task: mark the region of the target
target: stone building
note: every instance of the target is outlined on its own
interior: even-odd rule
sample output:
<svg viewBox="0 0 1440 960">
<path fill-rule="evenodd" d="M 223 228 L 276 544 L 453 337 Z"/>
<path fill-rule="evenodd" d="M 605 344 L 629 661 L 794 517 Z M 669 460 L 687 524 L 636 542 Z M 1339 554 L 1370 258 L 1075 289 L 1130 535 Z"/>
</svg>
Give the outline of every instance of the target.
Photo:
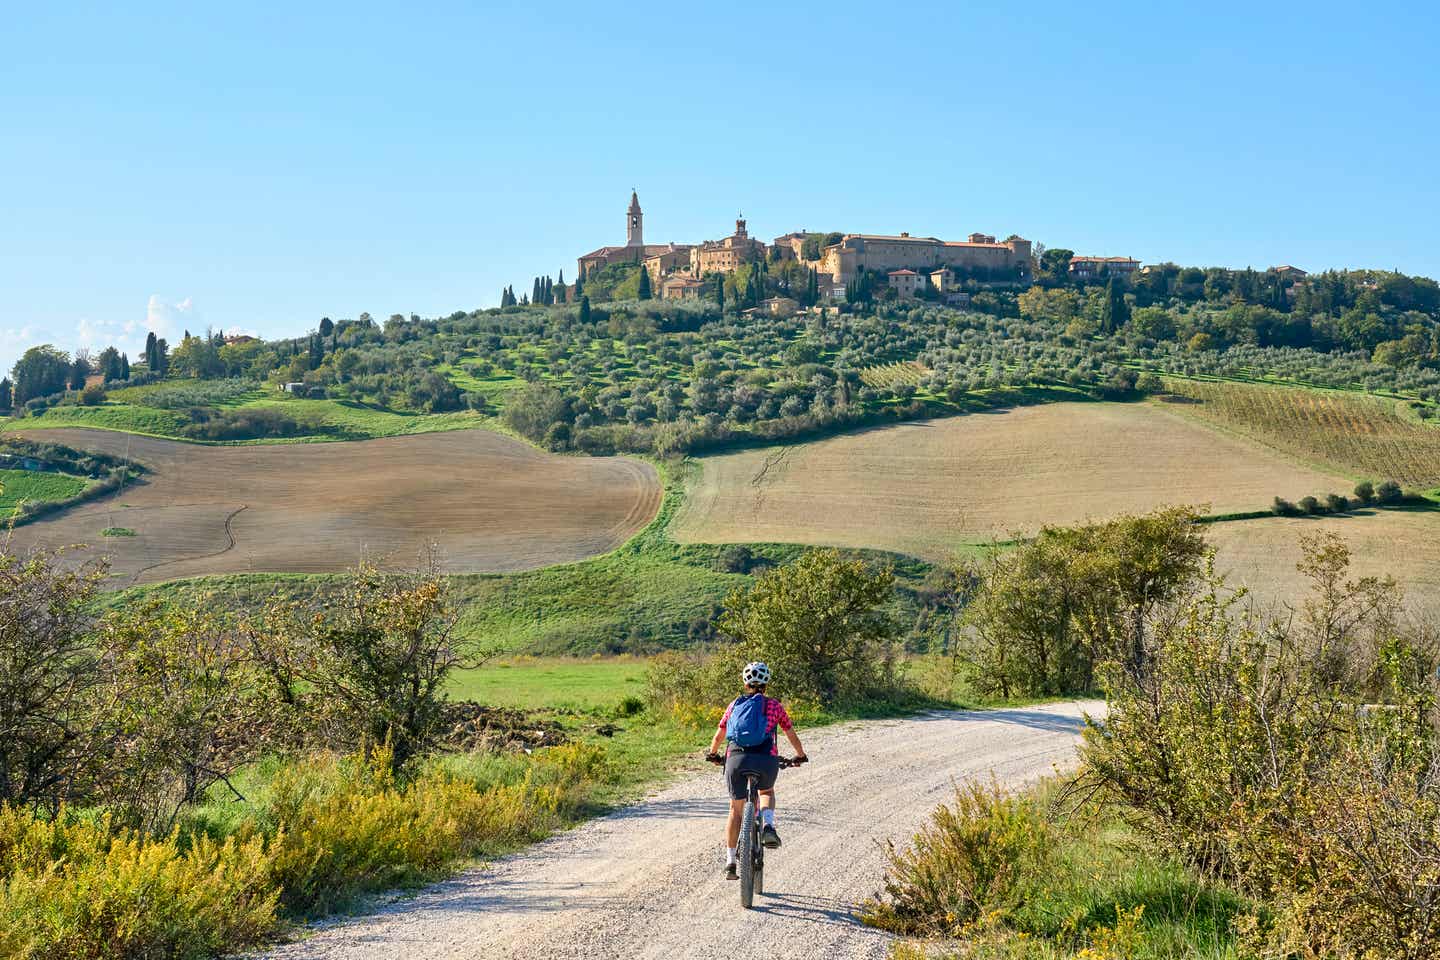
<svg viewBox="0 0 1440 960">
<path fill-rule="evenodd" d="M 988 235 L 974 234 L 965 242 L 948 242 L 932 237 L 912 237 L 906 232 L 897 236 L 848 234 L 838 243 L 825 248 L 820 269 L 839 283 L 848 283 L 860 269 L 886 272 L 903 269 L 928 271 L 947 266 L 957 270 L 983 269 L 1014 272 L 1018 280 L 1030 270 L 1031 242 L 1015 235 L 1000 243 Z"/>
<path fill-rule="evenodd" d="M 704 297 L 708 292 L 713 290 L 714 285 L 684 274 L 675 274 L 662 279 L 657 286 L 658 294 L 661 299 L 696 299 Z"/>
<path fill-rule="evenodd" d="M 1114 275 L 1125 278 L 1136 272 L 1140 266 L 1140 261 L 1127 257 L 1109 257 L 1073 256 L 1068 267 L 1068 272 L 1071 277 L 1082 280 L 1095 278 L 1104 275 Z"/>
<path fill-rule="evenodd" d="M 653 257 L 663 257 L 668 254 L 673 255 L 678 251 L 683 258 L 689 258 L 689 245 L 665 244 L 645 244 L 643 238 L 643 214 L 636 192 L 632 190 L 630 205 L 626 212 L 626 243 L 622 246 L 604 246 L 577 258 L 578 274 L 582 277 L 588 276 L 592 271 L 603 268 L 613 263 L 639 263 Z"/>
<path fill-rule="evenodd" d="M 651 278 L 652 288 L 657 288 L 664 278 L 676 273 L 683 273 L 689 270 L 693 245 L 670 243 L 662 253 L 645 256 L 643 263 Z"/>
<path fill-rule="evenodd" d="M 909 269 L 902 268 L 888 272 L 888 285 L 897 291 L 901 298 L 911 298 L 924 289 L 927 283 L 925 276 Z"/>
<path fill-rule="evenodd" d="M 746 227 L 746 220 L 736 219 L 736 229 L 734 234 L 721 240 L 705 241 L 690 250 L 690 273 L 696 277 L 704 277 L 712 273 L 730 273 L 744 264 L 763 259 L 766 254 L 766 246 L 763 241 L 749 237 Z"/>
</svg>

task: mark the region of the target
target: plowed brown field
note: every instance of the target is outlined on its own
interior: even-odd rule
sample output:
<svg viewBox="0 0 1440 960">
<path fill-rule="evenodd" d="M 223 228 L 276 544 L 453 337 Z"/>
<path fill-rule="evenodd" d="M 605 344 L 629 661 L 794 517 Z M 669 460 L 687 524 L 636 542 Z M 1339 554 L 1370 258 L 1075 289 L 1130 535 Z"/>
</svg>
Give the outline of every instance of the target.
<svg viewBox="0 0 1440 960">
<path fill-rule="evenodd" d="M 556 457 L 489 431 L 471 430 L 342 443 L 214 447 L 188 444 L 105 431 L 62 429 L 34 435 L 74 447 L 128 456 L 150 468 L 144 479 L 119 493 L 15 530 L 17 546 L 86 544 L 76 556 L 110 556 L 117 585 L 207 574 L 246 572 L 333 572 L 352 566 L 364 556 L 386 567 L 413 567 L 429 543 L 437 544 L 449 572 L 504 572 L 577 560 L 613 549 L 645 526 L 658 511 L 662 490 L 652 466 L 624 458 Z M 136 536 L 101 537 L 105 528 L 131 529 Z"/>
<path fill-rule="evenodd" d="M 1277 494 L 1292 499 L 1307 495 L 1349 491 L 1352 481 L 1294 463 L 1259 445 L 1215 431 L 1152 404 L 1060 403 L 878 428 L 792 447 L 753 450 L 702 458 L 703 471 L 671 531 L 686 542 L 785 542 L 888 549 L 935 559 L 944 558 L 960 544 L 1035 532 L 1042 524 L 1071 524 L 1173 504 L 1209 504 L 1214 512 L 1266 509 Z"/>
</svg>

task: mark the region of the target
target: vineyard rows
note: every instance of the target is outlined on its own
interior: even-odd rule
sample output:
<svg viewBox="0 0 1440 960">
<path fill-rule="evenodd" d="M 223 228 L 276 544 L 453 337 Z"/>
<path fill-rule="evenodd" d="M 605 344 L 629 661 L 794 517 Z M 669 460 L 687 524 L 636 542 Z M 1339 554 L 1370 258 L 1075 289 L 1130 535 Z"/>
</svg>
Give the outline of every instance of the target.
<svg viewBox="0 0 1440 960">
<path fill-rule="evenodd" d="M 1188 408 L 1202 418 L 1251 437 L 1300 459 L 1329 464 L 1353 475 L 1374 480 L 1393 479 L 1407 486 L 1431 487 L 1440 484 L 1440 429 L 1402 418 L 1394 409 L 1395 401 L 1364 395 L 1238 383 L 1168 380 L 1167 387 L 1173 393 L 1201 401 Z"/>
<path fill-rule="evenodd" d="M 916 361 L 904 361 L 864 368 L 860 373 L 861 381 L 867 386 L 878 388 L 890 388 L 903 384 L 918 385 L 922 377 L 930 372 L 929 368 Z"/>
</svg>

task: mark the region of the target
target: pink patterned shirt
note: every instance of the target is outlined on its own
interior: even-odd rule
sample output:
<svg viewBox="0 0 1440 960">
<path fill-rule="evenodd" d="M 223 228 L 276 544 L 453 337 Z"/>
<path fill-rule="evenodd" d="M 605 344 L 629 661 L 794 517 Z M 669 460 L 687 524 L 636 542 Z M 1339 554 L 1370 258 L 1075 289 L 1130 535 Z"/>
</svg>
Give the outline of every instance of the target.
<svg viewBox="0 0 1440 960">
<path fill-rule="evenodd" d="M 793 724 L 783 705 L 778 699 L 765 697 L 766 731 L 771 738 L 772 744 L 771 755 L 778 755 L 778 738 L 774 736 L 777 725 L 781 730 L 788 731 L 793 730 Z M 734 706 L 734 700 L 725 710 L 718 727 L 722 734 L 726 729 L 728 721 Z M 727 746 L 727 756 L 729 751 L 729 746 Z"/>
</svg>

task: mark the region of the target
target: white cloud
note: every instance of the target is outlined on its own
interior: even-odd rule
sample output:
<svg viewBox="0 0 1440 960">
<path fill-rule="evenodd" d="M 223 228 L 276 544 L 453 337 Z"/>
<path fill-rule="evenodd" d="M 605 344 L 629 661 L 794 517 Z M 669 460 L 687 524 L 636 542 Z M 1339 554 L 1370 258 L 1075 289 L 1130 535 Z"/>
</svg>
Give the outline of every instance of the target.
<svg viewBox="0 0 1440 960">
<path fill-rule="evenodd" d="M 177 301 L 167 300 L 154 293 L 148 300 L 144 316 L 120 320 L 97 320 L 82 317 L 70 331 L 52 328 L 44 329 L 31 325 L 14 328 L 0 328 L 0 372 L 7 375 L 15 362 L 28 348 L 43 343 L 51 343 L 68 352 L 83 348 L 95 353 L 111 345 L 129 355 L 132 361 L 143 356 L 147 334 L 152 331 L 159 337 L 166 339 L 172 347 L 178 344 L 186 329 L 194 333 L 204 332 L 204 324 L 190 296 Z"/>
<path fill-rule="evenodd" d="M 17 328 L 0 328 L 0 378 L 7 377 L 16 360 L 31 346 L 36 345 L 44 335 L 41 330 L 32 326 L 25 326 Z"/>
</svg>

